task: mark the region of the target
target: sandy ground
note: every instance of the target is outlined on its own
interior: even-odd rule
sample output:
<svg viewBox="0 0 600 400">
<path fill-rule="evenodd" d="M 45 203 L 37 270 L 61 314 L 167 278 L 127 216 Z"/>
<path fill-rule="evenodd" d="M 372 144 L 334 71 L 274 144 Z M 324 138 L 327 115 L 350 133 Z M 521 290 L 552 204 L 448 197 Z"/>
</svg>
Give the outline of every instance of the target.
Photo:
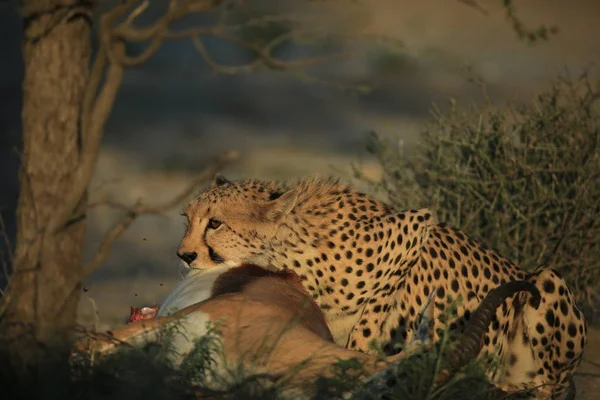
<svg viewBox="0 0 600 400">
<path fill-rule="evenodd" d="M 584 353 L 584 358 L 577 372 L 576 377 L 577 394 L 576 399 L 587 400 L 593 400 L 600 399 L 600 329 L 596 328 L 593 328 L 588 330 L 588 343 Z"/>
</svg>

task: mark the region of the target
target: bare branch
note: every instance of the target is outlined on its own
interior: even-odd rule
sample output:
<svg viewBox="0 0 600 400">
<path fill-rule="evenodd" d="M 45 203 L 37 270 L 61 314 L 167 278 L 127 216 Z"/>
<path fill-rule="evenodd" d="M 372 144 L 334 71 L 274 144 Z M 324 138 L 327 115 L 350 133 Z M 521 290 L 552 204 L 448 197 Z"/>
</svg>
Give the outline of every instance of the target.
<svg viewBox="0 0 600 400">
<path fill-rule="evenodd" d="M 83 149 L 80 163 L 74 174 L 72 189 L 66 194 L 63 204 L 49 223 L 47 232 L 54 232 L 67 224 L 86 191 L 91 180 L 97 159 L 105 124 L 113 104 L 123 76 L 124 66 L 140 65 L 155 54 L 165 40 L 190 36 L 197 50 L 208 65 L 217 72 L 228 74 L 252 71 L 264 67 L 275 69 L 299 68 L 318 64 L 331 60 L 350 57 L 349 53 L 296 60 L 281 60 L 272 55 L 273 49 L 280 44 L 293 39 L 294 33 L 284 33 L 264 46 L 242 41 L 233 33 L 245 27 L 263 25 L 283 21 L 290 22 L 294 19 L 289 16 L 266 16 L 232 26 L 192 29 L 171 34 L 168 29 L 172 23 L 190 14 L 205 12 L 216 9 L 226 1 L 222 0 L 191 0 L 171 1 L 166 12 L 162 17 L 146 28 L 136 28 L 133 24 L 149 5 L 147 1 L 128 0 L 103 15 L 100 21 L 100 49 L 94 61 L 89 78 L 89 83 L 81 106 Z M 199 37 L 208 35 L 231 41 L 256 53 L 258 58 L 246 65 L 238 66 L 224 66 L 215 61 L 210 55 Z M 148 46 L 138 55 L 128 56 L 125 51 L 125 41 L 149 41 Z M 99 88 L 106 69 L 105 83 Z M 117 22 L 124 17 L 123 22 Z"/>
<path fill-rule="evenodd" d="M 260 47 L 243 41 L 227 34 L 205 31 L 205 35 L 210 35 L 216 37 L 226 39 L 242 47 L 246 48 L 255 52 L 258 58 L 248 64 L 237 66 L 226 66 L 215 61 L 210 54 L 199 37 L 192 37 L 192 41 L 196 49 L 206 63 L 216 72 L 224 74 L 234 74 L 251 72 L 259 69 L 265 67 L 278 70 L 293 69 L 312 66 L 339 59 L 347 59 L 353 56 L 352 52 L 337 53 L 329 55 L 317 57 L 305 57 L 295 60 L 282 60 L 272 55 L 273 49 L 284 42 L 289 41 L 293 38 L 294 33 L 285 33 L 275 38 L 265 45 Z"/>
<path fill-rule="evenodd" d="M 218 7 L 225 0 L 183 0 L 178 6 L 176 1 L 171 1 L 169 8 L 165 14 L 151 25 L 144 28 L 137 28 L 133 27 L 133 21 L 144 11 L 138 7 L 134 10 L 135 16 L 130 16 L 125 22 L 113 28 L 111 34 L 114 39 L 125 40 L 129 42 L 143 42 L 153 40 L 158 36 L 166 34 L 170 24 L 187 15 L 194 13 L 204 12 Z M 128 2 L 128 8 L 138 0 L 133 0 Z"/>
<path fill-rule="evenodd" d="M 168 31 L 171 25 L 183 17 L 195 13 L 200 13 L 215 10 L 228 1 L 222 0 L 172 0 L 163 16 L 146 28 L 138 28 L 133 25 L 149 4 L 147 0 L 125 0 L 124 2 L 101 16 L 99 27 L 100 48 L 95 58 L 90 73 L 88 86 L 84 95 L 81 112 L 82 150 L 80 162 L 74 173 L 72 187 L 66 194 L 62 205 L 47 225 L 46 233 L 53 234 L 67 224 L 73 216 L 74 211 L 88 189 L 97 160 L 106 121 L 109 115 L 123 77 L 125 66 L 137 65 L 144 62 L 157 52 L 164 41 L 186 37 L 191 38 L 197 50 L 208 65 L 217 72 L 228 74 L 247 72 L 263 67 L 274 69 L 286 69 L 305 67 L 322 63 L 330 60 L 349 57 L 349 53 L 294 60 L 284 60 L 276 58 L 272 51 L 281 44 L 293 40 L 298 34 L 297 30 L 280 35 L 266 44 L 258 44 L 244 41 L 235 34 L 245 28 L 252 26 L 265 26 L 275 23 L 293 23 L 294 19 L 290 16 L 265 16 L 236 24 L 212 27 L 190 29 L 175 33 Z M 214 36 L 255 52 L 257 58 L 246 65 L 238 66 L 224 66 L 213 59 L 201 40 L 201 36 Z M 104 249 L 129 226 L 138 215 L 157 212 L 138 203 L 128 211 L 121 224 L 115 227 L 107 234 L 99 255 L 88 266 L 87 270 L 95 269 L 98 260 L 104 259 Z M 130 56 L 126 54 L 125 42 L 150 42 L 139 55 Z"/>
<path fill-rule="evenodd" d="M 11 261 L 13 260 L 13 256 L 10 238 L 9 239 L 4 219 L 1 214 L 0 217 L 0 235 L 4 241 L 8 256 Z"/>
<path fill-rule="evenodd" d="M 93 202 L 95 203 L 89 203 L 87 207 L 88 210 L 94 209 L 102 207 L 107 207 L 113 209 L 124 211 L 126 211 L 130 210 L 131 206 L 127 204 L 106 200 L 102 200 L 104 201 Z"/>
<path fill-rule="evenodd" d="M 86 133 L 89 132 L 91 118 L 91 114 L 94 108 L 98 87 L 103 76 L 103 75 L 107 60 L 106 52 L 101 46 L 94 60 L 91 70 L 83 100 L 81 114 L 81 127 L 82 131 L 83 147 L 87 149 L 88 142 Z"/>
<path fill-rule="evenodd" d="M 13 255 L 10 238 L 9 239 L 5 224 L 4 219 L 0 214 L 0 235 L 3 239 L 6 250 L 8 257 L 8 262 L 13 262 L 14 260 Z M 0 262 L 2 265 L 2 274 L 8 282 L 9 275 L 8 266 L 7 260 L 2 255 Z M 0 293 L 0 297 L 3 297 L 4 293 Z M 2 253 L 2 249 L 0 249 L 0 256 Z"/>
<path fill-rule="evenodd" d="M 136 218 L 142 215 L 153 215 L 163 213 L 179 205 L 193 193 L 197 190 L 198 186 L 204 182 L 212 178 L 223 166 L 232 162 L 238 158 L 238 154 L 234 152 L 228 152 L 221 155 L 215 164 L 207 168 L 198 175 L 184 191 L 165 203 L 157 205 L 144 205 L 140 200 L 128 210 L 124 217 L 107 232 L 99 247 L 97 252 L 93 258 L 84 266 L 83 270 L 84 276 L 89 274 L 102 264 L 109 254 L 112 243 L 133 223 Z"/>
<path fill-rule="evenodd" d="M 208 51 L 199 37 L 193 37 L 192 40 L 194 46 L 205 62 L 214 70 L 224 74 L 234 74 L 241 73 L 250 72 L 259 68 L 264 65 L 262 59 L 260 58 L 251 63 L 241 66 L 224 66 L 216 62 L 209 53 Z"/>
<path fill-rule="evenodd" d="M 267 15 L 251 19 L 238 24 L 224 25 L 218 25 L 214 27 L 199 27 L 183 29 L 178 31 L 170 31 L 165 34 L 165 38 L 171 40 L 187 38 L 191 38 L 197 36 L 216 36 L 224 38 L 233 38 L 235 34 L 246 28 L 268 26 L 269 24 L 280 23 L 290 24 L 299 22 L 297 17 L 290 15 Z"/>
<path fill-rule="evenodd" d="M 155 54 L 167 38 L 168 30 L 171 23 L 175 22 L 183 17 L 191 14 L 204 12 L 212 10 L 216 8 L 224 2 L 224 0 L 184 0 L 179 2 L 175 1 L 171 1 L 167 12 L 159 19 L 147 28 L 137 28 L 133 27 L 133 23 L 138 16 L 142 14 L 145 8 L 144 1 L 140 6 L 136 7 L 124 22 L 111 29 L 107 29 L 105 32 L 109 40 L 119 40 L 133 42 L 139 42 L 150 41 L 150 44 L 139 54 L 135 56 L 128 56 L 124 54 L 118 56 L 108 55 L 112 62 L 118 62 L 126 66 L 132 66 L 139 65 L 145 62 Z M 127 8 L 131 7 L 137 0 L 133 0 L 127 3 Z"/>
<path fill-rule="evenodd" d="M 48 232 L 52 233 L 61 228 L 68 220 L 87 189 L 94 170 L 99 152 L 105 124 L 113 104 L 123 76 L 123 66 L 117 63 L 110 63 L 106 76 L 105 82 L 93 105 L 92 110 L 86 110 L 84 114 L 87 119 L 83 122 L 86 129 L 84 133 L 84 141 L 85 145 L 82 152 L 82 158 L 76 171 L 71 190 L 66 194 L 62 208 L 58 210 L 54 218 L 48 222 Z M 114 51 L 118 54 L 124 54 L 124 43 L 116 43 Z M 91 101 L 86 95 L 85 100 Z M 99 57 L 104 57 L 104 54 L 99 54 Z M 98 61 L 99 65 L 103 61 Z"/>
<path fill-rule="evenodd" d="M 487 9 L 481 5 L 478 1 L 474 0 L 458 0 L 458 2 L 462 3 L 476 10 L 482 14 L 487 16 L 489 13 Z"/>
<path fill-rule="evenodd" d="M 126 19 L 124 23 L 125 26 L 128 26 L 132 24 L 136 18 L 140 16 L 147 8 L 149 6 L 149 2 L 148 0 L 144 0 L 141 4 L 132 11 Z"/>
<path fill-rule="evenodd" d="M 111 62 L 118 62 L 126 66 L 132 66 L 142 64 L 156 53 L 165 40 L 170 40 L 190 38 L 203 59 L 215 71 L 226 74 L 233 74 L 252 71 L 264 66 L 274 69 L 296 68 L 309 66 L 340 58 L 347 58 L 350 54 L 337 54 L 321 57 L 291 61 L 286 61 L 275 58 L 272 54 L 272 50 L 277 46 L 287 41 L 291 41 L 299 32 L 296 31 L 280 35 L 268 44 L 263 46 L 242 41 L 236 36 L 242 29 L 259 26 L 267 26 L 274 23 L 281 23 L 292 24 L 298 20 L 291 15 L 268 15 L 255 18 L 237 24 L 190 28 L 174 32 L 168 30 L 174 22 L 191 13 L 198 13 L 213 10 L 220 6 L 225 1 L 195 1 L 190 0 L 180 3 L 172 2 L 166 14 L 149 26 L 144 28 L 137 28 L 132 25 L 134 21 L 145 9 L 145 2 L 133 10 L 125 22 L 113 27 L 111 32 L 106 34 L 109 40 L 121 40 L 131 42 L 150 42 L 140 54 L 134 56 L 124 55 L 118 57 L 109 52 L 108 56 Z M 218 63 L 211 56 L 201 40 L 201 36 L 208 36 L 217 37 L 234 43 L 242 48 L 246 48 L 256 53 L 263 60 L 255 60 L 248 64 L 240 66 L 225 66 Z"/>
</svg>

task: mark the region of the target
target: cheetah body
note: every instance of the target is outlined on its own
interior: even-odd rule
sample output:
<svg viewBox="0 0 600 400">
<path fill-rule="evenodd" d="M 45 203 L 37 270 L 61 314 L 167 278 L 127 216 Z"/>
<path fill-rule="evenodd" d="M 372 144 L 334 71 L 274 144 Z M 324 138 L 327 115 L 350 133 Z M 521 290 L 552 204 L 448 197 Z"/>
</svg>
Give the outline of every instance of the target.
<svg viewBox="0 0 600 400">
<path fill-rule="evenodd" d="M 490 290 L 504 282 L 523 279 L 533 282 L 542 294 L 542 303 L 537 310 L 528 305 L 529 294 L 523 293 L 505 301 L 485 336 L 483 352 L 495 356 L 500 362 L 490 369 L 489 376 L 496 385 L 505 390 L 535 389 L 538 398 L 547 398 L 562 391 L 580 362 L 586 341 L 586 323 L 569 288 L 557 272 L 548 267 L 540 267 L 531 273 L 521 270 L 512 262 L 457 229 L 436 222 L 427 209 L 398 211 L 349 187 L 330 180 L 303 180 L 293 184 L 248 180 L 231 182 L 219 177 L 213 185 L 187 207 L 188 228 L 179 248 L 180 253 L 196 253 L 190 266 L 223 263 L 238 265 L 245 262 L 295 271 L 323 311 L 335 341 L 351 349 L 370 352 L 372 339 L 388 354 L 397 353 L 413 336 L 416 322 L 425 302 L 432 294 L 435 302 L 433 340 L 438 343 L 443 328 L 460 333 L 471 313 Z"/>
</svg>

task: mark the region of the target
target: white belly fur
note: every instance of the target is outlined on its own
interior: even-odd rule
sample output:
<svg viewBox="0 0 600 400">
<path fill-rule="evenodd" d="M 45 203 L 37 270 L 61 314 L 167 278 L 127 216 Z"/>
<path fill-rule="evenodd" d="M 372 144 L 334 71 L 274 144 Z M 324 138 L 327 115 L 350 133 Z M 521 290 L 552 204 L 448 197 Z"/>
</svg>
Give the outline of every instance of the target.
<svg viewBox="0 0 600 400">
<path fill-rule="evenodd" d="M 157 315 L 159 317 L 170 315 L 188 306 L 207 300 L 210 296 L 212 288 L 216 279 L 223 273 L 232 267 L 225 265 L 220 265 L 207 270 L 191 270 L 186 277 L 177 284 L 162 303 L 159 308 Z"/>
<path fill-rule="evenodd" d="M 164 326 L 160 331 L 148 332 L 135 339 L 136 344 L 142 345 L 160 340 L 166 332 L 170 332 L 169 337 L 169 345 L 173 351 L 169 351 L 169 357 L 174 366 L 178 367 L 194 348 L 194 342 L 207 334 L 211 320 L 209 315 L 200 311 L 194 311 L 175 321 Z M 188 306 L 202 302 L 210 298 L 211 293 L 214 283 L 219 276 L 232 267 L 225 265 L 221 265 L 207 270 L 191 270 L 184 279 L 179 282 L 167 296 L 160 306 L 156 317 L 168 316 Z M 218 340 L 217 336 L 213 331 L 212 335 Z"/>
</svg>

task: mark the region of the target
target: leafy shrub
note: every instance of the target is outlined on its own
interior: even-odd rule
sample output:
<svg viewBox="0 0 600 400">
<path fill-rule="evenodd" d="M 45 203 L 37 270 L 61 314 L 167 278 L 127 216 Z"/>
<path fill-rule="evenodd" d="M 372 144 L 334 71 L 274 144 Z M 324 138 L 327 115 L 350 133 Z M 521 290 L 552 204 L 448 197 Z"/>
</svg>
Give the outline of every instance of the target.
<svg viewBox="0 0 600 400">
<path fill-rule="evenodd" d="M 575 79 L 564 75 L 553 81 L 549 89 L 535 97 L 530 105 L 500 107 L 474 105 L 462 110 L 453 100 L 447 112 L 434 107 L 433 121 L 426 126 L 414 159 L 405 158 L 404 150 L 375 134 L 369 150 L 377 156 L 383 168 L 383 178 L 377 182 L 368 180 L 355 169 L 358 178 L 371 184 L 375 191 L 383 192 L 391 203 L 400 208 L 430 207 L 437 215 L 438 219 L 458 227 L 509 257 L 526 269 L 531 269 L 543 264 L 549 264 L 563 275 L 578 295 L 582 305 L 593 309 L 600 275 L 600 118 L 598 103 L 599 90 L 590 83 L 587 73 Z"/>
</svg>

